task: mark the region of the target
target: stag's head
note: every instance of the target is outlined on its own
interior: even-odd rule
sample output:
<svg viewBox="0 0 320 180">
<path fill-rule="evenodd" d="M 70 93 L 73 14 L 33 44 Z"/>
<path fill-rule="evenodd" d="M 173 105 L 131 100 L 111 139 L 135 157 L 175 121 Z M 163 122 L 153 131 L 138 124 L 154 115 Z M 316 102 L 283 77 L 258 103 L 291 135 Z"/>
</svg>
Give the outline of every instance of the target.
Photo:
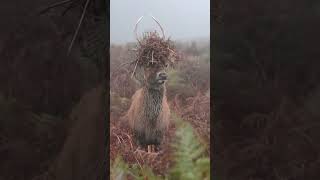
<svg viewBox="0 0 320 180">
<path fill-rule="evenodd" d="M 145 68 L 143 74 L 144 84 L 148 87 L 152 89 L 159 89 L 163 87 L 165 83 L 168 79 L 168 75 L 166 71 L 166 67 L 154 66 L 150 66 Z"/>
<path fill-rule="evenodd" d="M 164 60 L 165 64 L 161 63 L 159 63 L 160 61 L 161 60 L 156 58 L 160 56 L 158 55 L 154 56 L 155 52 L 156 51 L 150 50 L 150 53 L 148 50 L 148 54 L 147 59 L 146 61 L 148 65 L 143 67 L 142 72 L 143 78 L 143 85 L 147 86 L 148 88 L 155 89 L 160 89 L 164 85 L 168 78 L 168 76 L 166 72 L 166 70 L 169 66 L 169 61 Z M 138 37 L 137 30 L 138 25 L 142 19 L 143 17 L 144 16 L 140 17 L 135 26 L 134 33 L 135 31 L 136 39 L 141 46 L 141 41 Z M 161 39 L 164 40 L 165 38 L 165 34 L 163 29 L 158 20 L 157 20 L 152 16 L 151 16 L 156 23 L 157 23 L 160 28 L 162 32 L 162 36 Z"/>
</svg>

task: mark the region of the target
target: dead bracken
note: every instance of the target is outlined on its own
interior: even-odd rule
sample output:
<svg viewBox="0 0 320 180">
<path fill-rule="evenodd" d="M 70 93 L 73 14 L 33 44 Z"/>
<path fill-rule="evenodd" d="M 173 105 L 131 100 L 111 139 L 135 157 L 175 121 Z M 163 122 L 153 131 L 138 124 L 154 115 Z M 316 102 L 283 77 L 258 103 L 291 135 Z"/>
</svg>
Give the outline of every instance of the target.
<svg viewBox="0 0 320 180">
<path fill-rule="evenodd" d="M 168 65 L 173 65 L 175 61 L 180 59 L 178 55 L 175 51 L 175 47 L 173 41 L 172 42 L 169 38 L 167 39 L 165 38 L 165 34 L 163 29 L 161 25 L 158 20 L 156 20 L 151 14 L 151 16 L 156 23 L 157 23 L 160 28 L 162 33 L 162 37 L 156 32 L 158 31 L 151 32 L 147 32 L 143 33 L 143 36 L 141 40 L 138 38 L 137 29 L 138 25 L 142 19 L 144 17 L 142 16 L 140 17 L 137 22 L 135 26 L 134 32 L 135 32 L 136 39 L 138 42 L 137 44 L 135 60 L 133 62 L 135 65 L 132 75 L 133 75 L 137 66 L 144 68 L 151 67 L 165 67 Z"/>
<path fill-rule="evenodd" d="M 135 63 L 136 64 L 141 67 L 155 67 L 157 66 L 164 67 L 169 64 L 171 64 L 172 65 L 177 58 L 177 53 L 173 50 L 175 50 L 174 43 L 169 39 L 163 39 L 165 38 L 159 36 L 159 34 L 155 31 L 153 32 L 145 32 L 142 39 L 137 45 L 137 49 Z"/>
</svg>

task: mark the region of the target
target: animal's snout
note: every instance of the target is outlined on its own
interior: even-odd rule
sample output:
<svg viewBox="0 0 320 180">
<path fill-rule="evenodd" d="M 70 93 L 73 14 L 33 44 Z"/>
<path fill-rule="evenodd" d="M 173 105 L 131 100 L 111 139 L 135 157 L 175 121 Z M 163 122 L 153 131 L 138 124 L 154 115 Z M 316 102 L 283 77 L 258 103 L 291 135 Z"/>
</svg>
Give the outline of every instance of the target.
<svg viewBox="0 0 320 180">
<path fill-rule="evenodd" d="M 158 74 L 158 78 L 161 79 L 166 80 L 168 76 L 166 72 L 159 72 Z"/>
</svg>

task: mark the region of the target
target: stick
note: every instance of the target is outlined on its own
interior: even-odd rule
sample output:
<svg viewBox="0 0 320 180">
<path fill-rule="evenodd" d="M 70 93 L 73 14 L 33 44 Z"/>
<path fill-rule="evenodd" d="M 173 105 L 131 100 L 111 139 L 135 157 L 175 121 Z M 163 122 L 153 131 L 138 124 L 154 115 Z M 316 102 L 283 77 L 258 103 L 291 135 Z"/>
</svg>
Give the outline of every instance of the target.
<svg viewBox="0 0 320 180">
<path fill-rule="evenodd" d="M 71 9 L 77 6 L 78 5 L 73 5 L 75 4 L 73 0 L 68 7 L 63 11 L 62 16 L 63 16 Z"/>
<path fill-rule="evenodd" d="M 154 57 L 153 59 L 153 57 L 154 51 L 152 51 L 152 59 L 151 63 L 153 64 Z"/>
<path fill-rule="evenodd" d="M 81 17 L 77 28 L 74 35 L 72 40 L 68 49 L 68 56 L 70 52 L 74 42 L 76 38 L 82 23 L 85 15 L 86 10 L 90 1 L 91 0 L 87 0 L 83 11 Z"/>
<path fill-rule="evenodd" d="M 66 0 L 58 2 L 57 2 L 40 11 L 37 13 L 41 15 L 42 14 L 43 14 L 49 10 L 56 7 L 60 6 L 64 4 L 71 3 L 74 1 L 72 0 Z"/>
<path fill-rule="evenodd" d="M 132 79 L 135 72 L 137 65 L 139 60 L 137 60 L 135 65 L 134 70 L 131 76 Z"/>
</svg>

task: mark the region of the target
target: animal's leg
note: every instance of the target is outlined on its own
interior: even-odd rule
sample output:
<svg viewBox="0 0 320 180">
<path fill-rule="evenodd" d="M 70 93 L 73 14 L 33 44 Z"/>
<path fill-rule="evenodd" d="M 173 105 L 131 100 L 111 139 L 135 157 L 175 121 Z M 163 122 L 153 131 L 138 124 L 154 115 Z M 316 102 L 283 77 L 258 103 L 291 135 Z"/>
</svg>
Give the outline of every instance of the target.
<svg viewBox="0 0 320 180">
<path fill-rule="evenodd" d="M 144 149 L 146 145 L 145 134 L 142 132 L 136 130 L 135 129 L 134 134 L 136 141 L 137 145 L 143 148 Z"/>
<path fill-rule="evenodd" d="M 147 152 L 150 153 L 152 152 L 152 145 L 147 145 Z"/>
<path fill-rule="evenodd" d="M 152 152 L 156 152 L 155 147 L 155 145 L 151 145 L 151 148 Z"/>
<path fill-rule="evenodd" d="M 154 145 L 157 146 L 159 146 L 161 143 L 163 138 L 163 134 L 162 131 L 158 130 L 157 129 L 156 134 L 154 141 Z"/>
<path fill-rule="evenodd" d="M 155 145 L 155 147 L 154 147 L 156 152 L 160 151 L 160 145 Z"/>
</svg>

